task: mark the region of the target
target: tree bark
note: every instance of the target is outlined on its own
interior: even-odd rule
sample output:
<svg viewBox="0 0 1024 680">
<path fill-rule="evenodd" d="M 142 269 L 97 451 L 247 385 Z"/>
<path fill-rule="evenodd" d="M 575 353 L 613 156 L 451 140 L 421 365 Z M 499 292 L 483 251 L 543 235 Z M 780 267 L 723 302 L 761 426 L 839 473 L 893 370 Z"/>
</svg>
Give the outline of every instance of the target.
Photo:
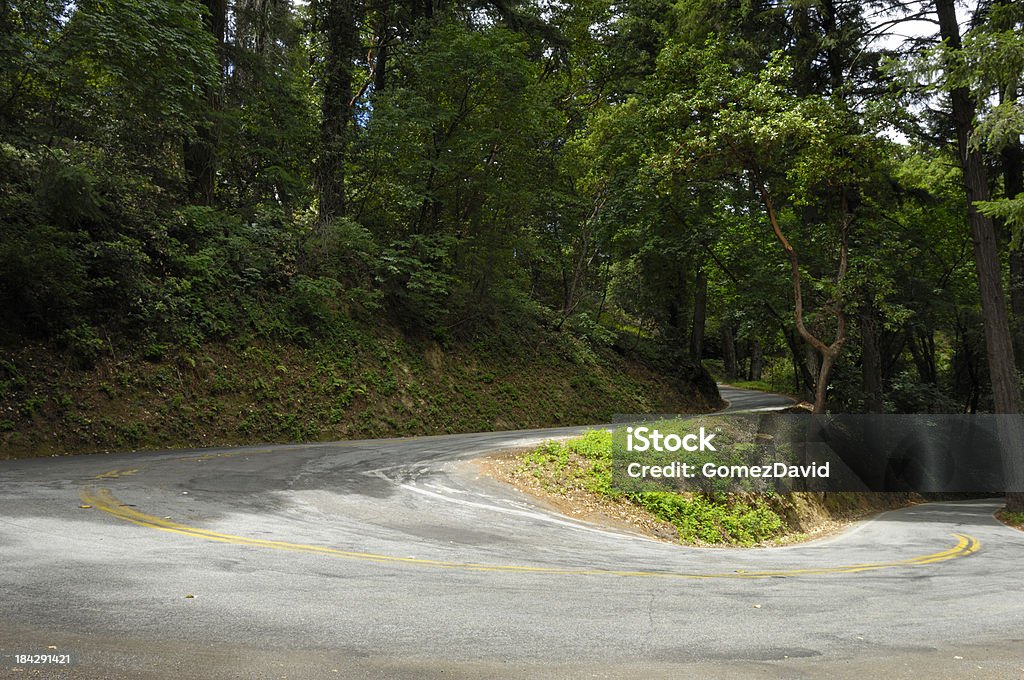
<svg viewBox="0 0 1024 680">
<path fill-rule="evenodd" d="M 813 402 L 816 396 L 817 390 L 818 379 L 821 369 L 822 354 L 813 346 L 803 341 L 802 345 L 804 352 L 803 363 L 808 373 L 812 376 L 812 380 L 805 390 L 808 400 Z"/>
<path fill-rule="evenodd" d="M 906 331 L 906 345 L 910 350 L 920 381 L 925 384 L 937 384 L 938 376 L 935 354 L 935 346 L 934 333 L 919 326 L 907 326 Z"/>
<path fill-rule="evenodd" d="M 815 371 L 813 373 L 801 353 L 806 350 L 806 345 L 795 328 L 789 328 L 784 331 L 784 335 L 792 356 L 795 374 L 795 394 L 806 393 L 808 400 L 814 392 Z"/>
<path fill-rule="evenodd" d="M 197 131 L 197 136 L 185 145 L 183 162 L 188 180 L 188 192 L 191 199 L 199 205 L 209 205 L 213 204 L 216 185 L 216 155 L 217 145 L 215 125 L 212 115 L 209 115 L 205 126 Z M 225 42 L 227 14 L 227 0 L 204 0 L 203 4 L 208 12 L 205 18 L 206 27 L 214 38 L 218 66 L 216 83 L 206 89 L 205 93 L 211 114 L 221 107 L 221 88 L 224 75 Z"/>
<path fill-rule="evenodd" d="M 967 324 L 958 313 L 955 319 L 955 340 L 952 364 L 955 395 L 963 401 L 963 408 L 965 413 L 973 414 L 977 412 L 980 393 L 977 365 L 978 361 L 969 332 Z"/>
<path fill-rule="evenodd" d="M 862 343 L 861 361 L 862 367 L 862 386 L 864 394 L 864 410 L 869 413 L 881 413 L 883 409 L 881 354 L 877 329 L 877 318 L 875 308 L 869 297 L 861 308 L 860 313 L 860 331 Z"/>
<path fill-rule="evenodd" d="M 826 410 L 827 386 L 832 367 L 841 350 L 846 338 L 846 316 L 839 298 L 840 285 L 845 277 L 848 265 L 848 232 L 850 217 L 846 207 L 845 193 L 843 197 L 843 222 L 841 230 L 840 260 L 836 278 L 836 297 L 832 301 L 833 313 L 836 318 L 836 332 L 833 342 L 827 345 L 808 330 L 805 326 L 799 261 L 795 250 L 782 231 L 776 216 L 773 202 L 763 182 L 758 180 L 756 185 L 775 235 L 786 254 L 790 264 L 794 301 L 794 317 L 796 330 L 803 339 L 820 354 L 821 359 L 815 384 L 813 414 L 824 414 Z"/>
<path fill-rule="evenodd" d="M 727 323 L 722 323 L 721 328 L 721 336 L 722 352 L 725 376 L 726 380 L 735 380 L 738 376 L 737 358 L 733 330 Z"/>
<path fill-rule="evenodd" d="M 386 73 L 389 54 L 391 5 L 390 0 L 378 0 L 376 5 L 377 15 L 374 23 L 375 27 L 376 41 L 373 57 L 373 68 L 372 79 L 374 95 L 378 95 L 384 91 L 387 83 Z"/>
<path fill-rule="evenodd" d="M 977 210 L 976 202 L 989 199 L 988 179 L 980 150 L 971 147 L 970 140 L 974 130 L 975 106 L 968 88 L 958 87 L 951 90 L 952 117 L 956 135 L 958 157 L 963 173 L 963 183 L 968 205 L 968 218 L 971 229 L 984 324 L 987 355 L 996 413 L 1021 413 L 1021 399 L 1005 300 L 1001 283 L 1001 268 L 993 221 Z M 934 0 L 941 34 L 948 50 L 959 51 L 962 47 L 954 0 Z"/>
<path fill-rule="evenodd" d="M 976 202 L 989 199 L 988 179 L 980 150 L 971 146 L 970 140 L 974 130 L 975 104 L 966 86 L 950 90 L 952 115 L 968 208 L 968 217 L 971 229 L 983 316 L 987 357 L 995 412 L 1006 414 L 1021 413 L 1021 395 L 1007 310 L 1001 283 L 1001 268 L 993 220 L 977 211 Z M 1007 485 L 1007 507 L 1013 511 L 1024 510 L 1024 493 L 1020 492 L 1024 468 L 1020 452 L 1014 452 L 1014 456 L 1003 459 Z M 948 50 L 956 52 L 962 47 L 954 0 L 934 0 L 942 36 Z"/>
<path fill-rule="evenodd" d="M 798 362 L 796 354 L 792 354 L 793 375 L 794 383 L 794 394 L 799 394 L 801 389 L 801 373 L 799 369 Z"/>
<path fill-rule="evenodd" d="M 1024 249 L 1018 243 L 1009 253 L 1010 295 L 1011 316 L 1010 323 L 1015 353 L 1015 363 L 1018 368 L 1024 367 Z M 1001 154 L 1003 167 L 1004 191 L 1006 198 L 1012 198 L 1024 192 L 1024 150 L 1018 141 L 1005 146 Z"/>
<path fill-rule="evenodd" d="M 1013 339 L 1015 352 L 1015 366 L 1024 368 L 1024 249 L 1018 249 L 1011 250 L 1009 257 L 1010 286 L 1011 294 L 1011 331 Z"/>
<path fill-rule="evenodd" d="M 752 381 L 759 381 L 762 379 L 763 367 L 763 349 L 759 339 L 753 338 L 750 342 L 750 361 L 748 378 Z"/>
<path fill-rule="evenodd" d="M 696 275 L 693 318 L 690 339 L 690 357 L 699 363 L 702 359 L 706 319 L 707 275 L 705 268 L 699 267 Z"/>
<path fill-rule="evenodd" d="M 315 173 L 319 205 L 318 217 L 321 223 L 326 223 L 345 214 L 345 173 L 353 108 L 353 78 L 354 64 L 361 48 L 357 28 L 357 11 L 356 0 L 320 0 L 318 4 L 320 28 L 322 32 L 325 46 L 320 132 L 320 152 Z"/>
</svg>

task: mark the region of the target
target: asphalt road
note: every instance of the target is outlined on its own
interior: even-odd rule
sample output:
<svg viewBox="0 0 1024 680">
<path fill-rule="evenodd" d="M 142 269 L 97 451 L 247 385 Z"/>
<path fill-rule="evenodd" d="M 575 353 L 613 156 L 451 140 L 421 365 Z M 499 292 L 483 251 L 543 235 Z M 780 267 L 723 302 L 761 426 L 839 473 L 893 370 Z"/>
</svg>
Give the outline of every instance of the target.
<svg viewBox="0 0 1024 680">
<path fill-rule="evenodd" d="M 778 677 L 1024 678 L 1024 534 L 1000 525 L 992 516 L 997 501 L 930 504 L 887 513 L 830 539 L 791 547 L 751 550 L 682 548 L 568 519 L 477 473 L 469 458 L 579 432 L 582 428 L 314 444 L 53 458 L 0 463 L 0 677 L 123 679 L 343 678 Z M 764 408 L 784 404 L 776 397 L 723 389 L 733 408 Z M 71 654 L 72 665 L 17 664 L 12 654 Z"/>
</svg>

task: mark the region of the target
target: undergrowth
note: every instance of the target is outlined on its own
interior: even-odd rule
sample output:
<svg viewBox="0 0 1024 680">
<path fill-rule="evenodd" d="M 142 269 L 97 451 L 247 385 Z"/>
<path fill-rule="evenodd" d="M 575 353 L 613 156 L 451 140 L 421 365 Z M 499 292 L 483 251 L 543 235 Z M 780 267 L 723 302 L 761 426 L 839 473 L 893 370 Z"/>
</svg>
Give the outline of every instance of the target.
<svg viewBox="0 0 1024 680">
<path fill-rule="evenodd" d="M 748 546 L 769 541 L 780 536 L 788 530 L 787 524 L 770 504 L 768 496 L 747 495 L 743 496 L 688 494 L 659 491 L 628 493 L 617 491 L 612 484 L 612 433 L 606 430 L 592 430 L 580 437 L 563 442 L 549 441 L 524 456 L 524 467 L 537 477 L 549 492 L 561 493 L 569 489 L 579 489 L 610 498 L 624 498 L 659 519 L 674 525 L 681 543 L 724 544 Z"/>
</svg>

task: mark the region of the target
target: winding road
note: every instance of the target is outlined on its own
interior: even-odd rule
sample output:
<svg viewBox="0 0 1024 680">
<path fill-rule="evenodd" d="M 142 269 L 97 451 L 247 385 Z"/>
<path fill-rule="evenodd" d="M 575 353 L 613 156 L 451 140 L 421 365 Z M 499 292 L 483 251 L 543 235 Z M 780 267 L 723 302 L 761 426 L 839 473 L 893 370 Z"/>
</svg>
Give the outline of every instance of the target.
<svg viewBox="0 0 1024 680">
<path fill-rule="evenodd" d="M 470 459 L 577 433 L 586 428 L 555 429 L 399 439 L 71 457 L 0 462 L 0 677 L 128 679 L 339 678 L 592 678 L 623 677 L 833 678 L 837 677 L 1024 678 L 1024 535 L 994 520 L 997 500 L 931 504 L 888 512 L 829 539 L 789 547 L 745 550 L 684 548 L 573 520 L 485 476 Z M 779 397 L 723 387 L 732 410 L 774 408 L 789 403 Z M 15 654 L 69 654 L 71 665 L 18 663 Z"/>
</svg>

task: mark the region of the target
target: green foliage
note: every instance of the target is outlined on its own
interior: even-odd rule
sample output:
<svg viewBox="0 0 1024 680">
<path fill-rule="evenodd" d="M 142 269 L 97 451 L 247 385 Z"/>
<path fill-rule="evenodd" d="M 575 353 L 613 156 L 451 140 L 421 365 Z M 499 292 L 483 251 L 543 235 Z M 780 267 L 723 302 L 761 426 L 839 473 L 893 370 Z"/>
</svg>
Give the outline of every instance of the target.
<svg viewBox="0 0 1024 680">
<path fill-rule="evenodd" d="M 439 21 L 413 50 L 402 56 L 395 82 L 373 99 L 373 113 L 357 148 L 360 155 L 372 160 L 353 177 L 353 188 L 364 223 L 383 243 L 381 278 L 386 295 L 404 322 L 433 328 L 493 318 L 497 308 L 515 307 L 519 297 L 513 292 L 523 285 L 524 254 L 533 252 L 532 237 L 549 183 L 559 181 L 551 161 L 541 153 L 558 131 L 558 121 L 538 77 L 538 66 L 527 59 L 528 45 L 517 35 L 501 27 L 475 31 L 455 21 Z"/>
<path fill-rule="evenodd" d="M 431 325 L 442 319 L 449 306 L 449 297 L 456 282 L 451 272 L 455 239 L 443 236 L 433 237 L 414 235 L 407 239 L 395 241 L 380 254 L 380 274 L 383 280 L 391 308 L 414 325 Z"/>
<path fill-rule="evenodd" d="M 524 461 L 528 464 L 536 467 L 535 474 L 540 472 L 549 473 L 559 480 L 559 485 L 564 488 L 575 487 L 603 495 L 613 495 L 611 484 L 611 433 L 605 430 L 592 430 L 579 437 L 564 442 L 550 441 L 526 455 Z"/>
<path fill-rule="evenodd" d="M 887 397 L 891 402 L 890 410 L 895 413 L 955 413 L 961 410 L 961 406 L 944 390 L 935 384 L 921 382 L 917 376 L 908 371 L 904 371 L 893 378 L 889 386 Z"/>
<path fill-rule="evenodd" d="M 307 205 L 311 197 L 311 170 L 309 160 L 315 144 L 316 114 L 314 98 L 310 96 L 308 66 L 312 56 L 302 34 L 304 17 L 292 11 L 289 3 L 237 3 L 234 8 L 235 41 L 231 48 L 231 68 L 224 84 L 224 98 L 230 104 L 214 112 L 213 125 L 221 141 L 218 150 L 223 171 L 217 188 L 222 201 L 243 212 L 258 208 L 282 207 L 288 210 L 297 210 Z"/>
<path fill-rule="evenodd" d="M 1024 527 L 1024 512 L 1014 513 L 1002 511 L 997 516 L 1005 523 L 1018 528 Z"/>
<path fill-rule="evenodd" d="M 325 277 L 312 278 L 304 275 L 298 275 L 290 281 L 290 288 L 286 300 L 286 305 L 296 328 L 301 329 L 301 339 L 308 344 L 315 338 L 331 338 L 335 333 L 342 318 L 336 305 L 337 298 L 343 287 L 336 279 Z"/>
<path fill-rule="evenodd" d="M 767 541 L 780 535 L 786 528 L 780 516 L 759 497 L 706 496 L 701 494 L 683 494 L 661 491 L 623 494 L 612 487 L 612 433 L 606 430 L 592 430 L 579 437 L 562 442 L 550 441 L 523 456 L 524 465 L 553 492 L 562 493 L 574 489 L 612 498 L 622 497 L 658 518 L 676 527 L 681 543 L 698 543 L 750 545 Z"/>
<path fill-rule="evenodd" d="M 214 83 L 216 71 L 212 37 L 204 27 L 200 5 L 192 0 L 79 0 L 68 21 L 63 48 L 69 57 L 67 79 L 80 88 L 81 100 L 73 101 L 66 114 L 104 123 L 97 128 L 105 133 L 107 143 L 132 144 L 136 147 L 121 146 L 126 150 L 154 149 L 168 139 L 187 137 L 194 133 L 203 106 L 202 87 Z"/>
<path fill-rule="evenodd" d="M 973 144 L 984 149 L 995 194 L 975 206 L 1021 242 L 1021 197 L 1015 195 L 1012 157 L 1021 147 L 1022 13 L 1017 3 L 983 4 L 958 50 L 915 47 L 883 65 L 861 4 L 676 2 L 448 3 L 425 16 L 422 5 L 229 2 L 222 17 L 198 0 L 38 0 L 8 4 L 0 14 L 0 324 L 4 344 L 49 343 L 83 367 L 127 350 L 156 361 L 215 342 L 288 341 L 309 349 L 348 338 L 357 323 L 375 323 L 452 346 L 465 341 L 489 356 L 515 356 L 522 337 L 558 331 L 557 352 L 580 367 L 600 366 L 605 348 L 645 356 L 696 381 L 688 366 L 705 358 L 725 368 L 727 347 L 735 349 L 739 372 L 756 377 L 755 355 L 799 392 L 814 367 L 794 330 L 791 274 L 768 221 L 768 204 L 800 257 L 806 326 L 826 340 L 844 313 L 848 335 L 829 395 L 834 409 L 864 408 L 862 365 L 878 349 L 884 407 L 892 409 L 985 408 L 985 356 L 961 183 L 940 120 L 925 112 L 944 102 L 919 100 L 955 85 L 969 89 L 979 109 Z M 316 212 L 324 185 L 338 186 L 344 207 L 323 220 Z M 338 61 L 328 25 L 368 47 Z M 351 79 L 344 97 L 325 98 L 327 74 Z M 837 262 L 844 233 L 849 247 L 848 272 L 837 285 Z M 341 153 L 328 177 L 313 172 Z M 869 319 L 878 327 L 876 348 L 867 341 Z"/>
<path fill-rule="evenodd" d="M 648 492 L 635 496 L 635 502 L 655 516 L 671 523 L 678 529 L 681 542 L 687 543 L 733 543 L 747 546 L 766 541 L 779 535 L 786 528 L 781 518 L 760 499 L 748 504 L 742 501 L 728 502 L 716 502 L 701 496 L 686 498 L 667 492 Z"/>
</svg>

